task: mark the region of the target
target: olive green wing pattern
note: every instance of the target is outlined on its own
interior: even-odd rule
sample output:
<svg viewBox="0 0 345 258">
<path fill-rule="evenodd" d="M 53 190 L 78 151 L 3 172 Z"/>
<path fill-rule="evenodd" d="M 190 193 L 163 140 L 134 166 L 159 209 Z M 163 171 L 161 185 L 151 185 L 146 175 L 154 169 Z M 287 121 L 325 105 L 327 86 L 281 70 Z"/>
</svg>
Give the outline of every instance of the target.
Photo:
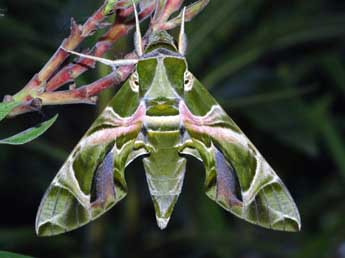
<svg viewBox="0 0 345 258">
<path fill-rule="evenodd" d="M 131 88 L 127 81 L 77 145 L 59 171 L 42 199 L 36 218 L 36 231 L 39 236 L 46 236 L 60 234 L 77 228 L 98 217 L 112 207 L 126 195 L 127 189 L 123 171 L 128 163 L 136 157 L 135 153 L 140 154 L 132 151 L 137 137 L 141 129 L 146 108 L 140 104 L 138 93 Z M 119 105 L 126 99 L 128 105 Z"/>
<path fill-rule="evenodd" d="M 184 101 L 180 102 L 180 112 L 184 126 L 189 135 L 190 139 L 186 141 L 183 153 L 192 155 L 202 160 L 205 166 L 206 172 L 205 186 L 207 195 L 225 209 L 249 222 L 271 229 L 287 231 L 300 231 L 301 224 L 298 210 L 291 196 L 281 180 L 251 142 L 197 79 L 193 78 L 192 86 L 185 91 Z M 198 150 L 198 154 L 192 153 L 192 148 Z"/>
</svg>

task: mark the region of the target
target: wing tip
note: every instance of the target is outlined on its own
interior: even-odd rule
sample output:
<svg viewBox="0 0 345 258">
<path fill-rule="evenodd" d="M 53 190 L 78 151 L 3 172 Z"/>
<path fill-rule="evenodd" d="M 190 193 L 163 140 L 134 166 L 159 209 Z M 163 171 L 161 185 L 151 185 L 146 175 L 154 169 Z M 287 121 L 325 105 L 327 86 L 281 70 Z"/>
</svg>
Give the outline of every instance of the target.
<svg viewBox="0 0 345 258">
<path fill-rule="evenodd" d="M 50 222 L 47 222 L 42 224 L 36 225 L 35 230 L 37 236 L 40 237 L 46 237 L 58 235 L 63 233 L 67 232 L 67 230 L 57 225 Z"/>
<path fill-rule="evenodd" d="M 296 233 L 301 231 L 301 222 L 299 218 L 284 217 L 283 219 L 278 221 L 272 225 L 271 226 L 270 228 L 275 230 L 287 232 L 296 232 Z"/>
</svg>

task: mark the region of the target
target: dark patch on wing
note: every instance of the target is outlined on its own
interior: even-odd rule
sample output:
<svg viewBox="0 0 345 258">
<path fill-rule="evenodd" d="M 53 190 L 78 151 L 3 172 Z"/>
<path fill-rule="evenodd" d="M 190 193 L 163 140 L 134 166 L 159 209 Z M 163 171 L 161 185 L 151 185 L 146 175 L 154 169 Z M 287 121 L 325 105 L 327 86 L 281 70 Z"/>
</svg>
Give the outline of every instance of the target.
<svg viewBox="0 0 345 258">
<path fill-rule="evenodd" d="M 113 176 L 114 166 L 114 162 L 113 153 L 110 151 L 105 157 L 102 163 L 100 164 L 95 173 L 91 190 L 91 206 L 94 208 L 98 207 L 102 208 L 106 208 L 105 206 L 109 199 L 115 199 L 115 189 Z"/>
<path fill-rule="evenodd" d="M 223 200 L 227 201 L 230 206 L 243 206 L 241 192 L 239 187 L 239 183 L 235 173 L 231 165 L 227 163 L 223 154 L 216 148 L 215 159 L 217 175 L 217 200 Z"/>
</svg>

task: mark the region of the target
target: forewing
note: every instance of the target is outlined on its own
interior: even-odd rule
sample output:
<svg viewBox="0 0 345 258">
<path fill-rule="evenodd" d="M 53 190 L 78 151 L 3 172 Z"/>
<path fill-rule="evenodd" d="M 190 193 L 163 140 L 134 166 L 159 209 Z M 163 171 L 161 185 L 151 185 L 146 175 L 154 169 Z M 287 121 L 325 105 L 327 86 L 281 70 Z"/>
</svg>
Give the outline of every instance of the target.
<svg viewBox="0 0 345 258">
<path fill-rule="evenodd" d="M 251 142 L 208 92 L 200 82 L 193 78 L 193 84 L 185 93 L 185 101 L 180 103 L 180 113 L 185 127 L 190 137 L 188 145 L 184 153 L 193 155 L 202 160 L 206 169 L 206 178 L 205 182 L 207 195 L 228 211 L 252 223 L 268 228 L 286 231 L 299 231 L 301 226 L 300 217 L 296 205 L 281 180 Z M 192 148 L 198 149 L 198 156 L 191 152 Z"/>
<path fill-rule="evenodd" d="M 113 206 L 126 195 L 127 190 L 124 174 L 125 167 L 134 157 L 131 153 L 136 139 L 141 129 L 145 110 L 144 106 L 140 104 L 137 92 L 133 91 L 127 81 L 79 142 L 59 171 L 42 199 L 36 218 L 36 231 L 38 235 L 43 236 L 56 235 L 79 227 L 98 217 Z"/>
</svg>

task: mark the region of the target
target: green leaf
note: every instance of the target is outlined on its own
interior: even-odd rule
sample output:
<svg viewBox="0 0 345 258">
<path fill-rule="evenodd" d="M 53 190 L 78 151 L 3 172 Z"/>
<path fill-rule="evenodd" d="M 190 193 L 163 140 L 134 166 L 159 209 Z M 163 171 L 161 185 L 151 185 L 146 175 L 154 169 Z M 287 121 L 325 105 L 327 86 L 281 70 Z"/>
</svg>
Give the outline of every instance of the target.
<svg viewBox="0 0 345 258">
<path fill-rule="evenodd" d="M 188 21 L 192 19 L 192 18 L 198 14 L 208 5 L 209 1 L 210 0 L 199 0 L 187 6 L 186 11 L 185 17 L 186 21 Z M 181 13 L 180 15 L 182 16 Z"/>
<path fill-rule="evenodd" d="M 15 101 L 10 101 L 12 102 L 6 102 L 0 103 L 0 121 L 4 119 L 14 108 L 20 105 L 20 103 Z"/>
<path fill-rule="evenodd" d="M 140 3 L 141 5 L 141 1 L 139 0 L 130 0 L 126 1 L 112 0 L 108 0 L 106 6 L 104 7 L 104 11 L 103 11 L 105 15 L 108 15 L 113 12 L 111 11 L 115 9 L 119 9 L 126 8 L 132 6 L 133 2 L 135 4 Z M 148 3 L 145 3 L 144 1 L 144 5 Z"/>
<path fill-rule="evenodd" d="M 30 258 L 32 257 L 17 254 L 3 251 L 0 251 L 0 257 L 3 258 Z"/>
<path fill-rule="evenodd" d="M 59 115 L 55 115 L 53 118 L 40 124 L 35 127 L 30 128 L 22 132 L 8 138 L 1 140 L 0 139 L 0 144 L 18 145 L 27 143 L 35 139 L 41 135 L 47 130 L 51 127 L 51 126 L 56 120 L 58 116 Z"/>
<path fill-rule="evenodd" d="M 108 0 L 108 1 L 104 9 L 104 14 L 107 15 L 113 10 L 113 7 L 118 0 Z"/>
</svg>

